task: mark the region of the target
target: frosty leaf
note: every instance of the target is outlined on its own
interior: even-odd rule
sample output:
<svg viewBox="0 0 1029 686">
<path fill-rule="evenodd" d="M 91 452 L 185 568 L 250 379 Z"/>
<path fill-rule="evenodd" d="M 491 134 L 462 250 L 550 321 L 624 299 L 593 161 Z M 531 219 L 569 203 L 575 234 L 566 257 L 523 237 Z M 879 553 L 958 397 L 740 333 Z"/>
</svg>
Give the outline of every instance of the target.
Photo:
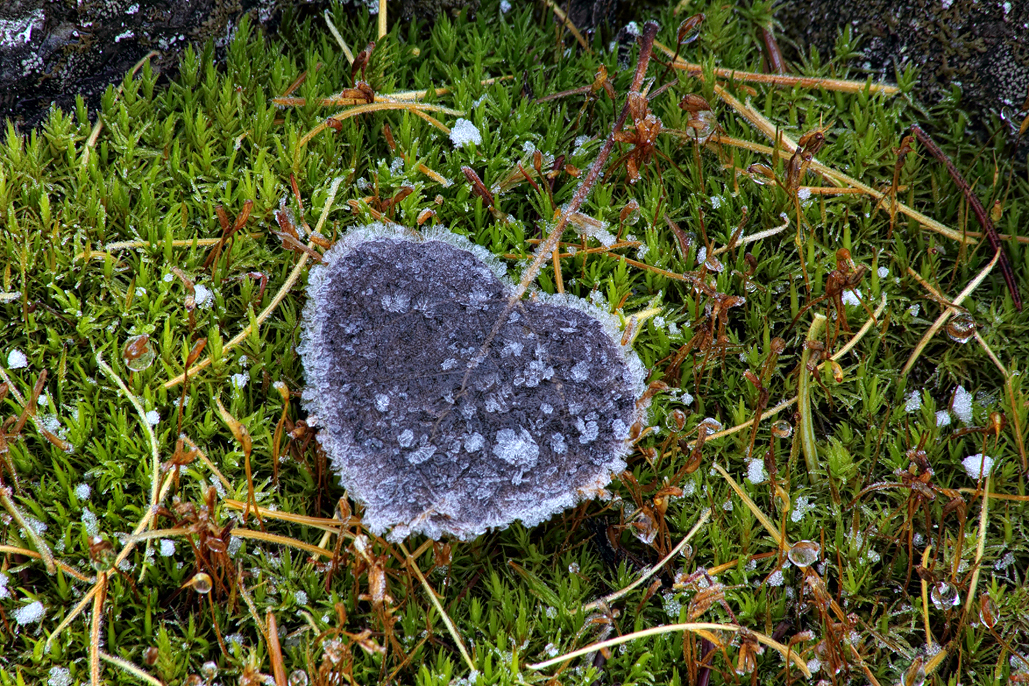
<svg viewBox="0 0 1029 686">
<path fill-rule="evenodd" d="M 537 295 L 535 301 L 520 301 L 506 310 L 515 288 L 496 259 L 484 249 L 442 229 L 417 238 L 406 229 L 376 226 L 353 230 L 325 255 L 324 265 L 312 269 L 300 349 L 308 382 L 302 398 L 342 484 L 366 506 L 364 524 L 377 534 L 389 530 L 394 541 L 416 532 L 437 539 L 446 534 L 469 540 L 491 528 L 504 528 L 516 519 L 532 527 L 603 487 L 623 466 L 629 449 L 627 428 L 641 418 L 636 400 L 642 395 L 645 372 L 634 352 L 618 344 L 619 334 L 611 316 L 575 297 Z"/>
</svg>

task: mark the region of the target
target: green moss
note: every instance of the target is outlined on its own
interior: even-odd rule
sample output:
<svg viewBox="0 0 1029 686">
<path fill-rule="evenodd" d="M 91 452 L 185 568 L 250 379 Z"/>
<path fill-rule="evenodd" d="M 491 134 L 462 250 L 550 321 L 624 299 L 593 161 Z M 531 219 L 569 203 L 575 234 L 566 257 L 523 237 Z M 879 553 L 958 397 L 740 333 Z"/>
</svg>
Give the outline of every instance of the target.
<svg viewBox="0 0 1029 686">
<path fill-rule="evenodd" d="M 472 166 L 488 187 L 533 161 L 528 145 L 581 171 L 589 168 L 623 101 L 632 75 L 598 39 L 587 55 L 567 35 L 557 43 L 551 17 L 527 7 L 504 14 L 490 1 L 476 15 L 405 27 L 378 41 L 366 75 L 377 92 L 446 87 L 428 101 L 463 111 L 482 133 L 482 145 L 458 149 L 426 120 L 398 111 L 362 114 L 297 145 L 329 112 L 315 103 L 351 83 L 350 66 L 322 23 L 296 27 L 297 40 L 274 44 L 243 24 L 222 66 L 211 65 L 212 49 L 185 54 L 179 77 L 163 90 L 147 66 L 104 96 L 95 143 L 85 109 L 53 114 L 44 128 L 21 137 L 10 128 L 0 153 L 0 365 L 17 349 L 29 364 L 7 372 L 23 398 L 47 369 L 37 416 L 41 426 L 75 447 L 65 453 L 29 421 L 1 455 L 18 473 L 17 508 L 47 526 L 42 536 L 60 561 L 92 576 L 97 534 L 118 550 L 146 512 L 151 486 L 151 444 L 138 413 L 96 361 L 99 353 L 158 422 L 154 428 L 161 463 L 172 461 L 180 432 L 196 443 L 230 482 L 226 489 L 198 456 L 183 467 L 159 529 L 207 518 L 190 539 L 171 532 L 129 554 L 123 574 L 111 574 L 100 631 L 102 650 L 170 683 L 183 683 L 213 660 L 221 684 L 273 668 L 258 622 L 275 613 L 287 673 L 307 670 L 313 683 L 334 683 L 339 669 L 358 682 L 446 683 L 470 677 L 449 635 L 396 545 L 345 538 L 333 569 L 290 547 L 236 536 L 224 560 L 213 536 L 240 514 L 226 500 L 247 501 L 246 453 L 217 408 L 216 396 L 249 433 L 254 490 L 260 506 L 313 517 L 331 517 L 340 497 L 293 396 L 280 431 L 283 402 L 274 383 L 298 393 L 304 376 L 295 349 L 303 290 L 299 284 L 238 347 L 228 343 L 269 304 L 300 258 L 272 233 L 280 202 L 313 225 L 325 208 L 333 179 L 344 178 L 322 233 L 331 241 L 350 225 L 371 221 L 370 207 L 409 186 L 414 191 L 392 209 L 394 220 L 413 227 L 422 211 L 500 255 L 524 256 L 580 182 L 566 166 L 547 188 L 523 182 L 496 196 L 497 214 L 472 193 L 460 166 Z M 626 320 L 652 306 L 662 310 L 639 325 L 634 347 L 668 388 L 654 396 L 651 432 L 606 501 L 591 501 L 531 531 L 517 526 L 467 544 L 427 547 L 417 558 L 475 660 L 478 684 L 544 680 L 526 666 L 592 642 L 612 627 L 611 636 L 687 619 L 695 591 L 675 586 L 675 574 L 722 566 L 725 605 L 715 602 L 697 621 L 733 621 L 770 635 L 781 622 L 814 635 L 793 648 L 827 668 L 836 653 L 844 660 L 837 681 L 863 680 L 865 666 L 881 683 L 893 683 L 926 652 L 920 580 L 950 583 L 968 597 L 981 503 L 974 486 L 960 461 L 983 451 L 996 460 L 991 490 L 1016 496 L 1025 490 L 1014 426 L 1029 427 L 1021 377 L 1027 324 L 995 272 L 965 302 L 984 339 L 1011 373 L 1012 408 L 1002 375 L 976 342 L 961 345 L 938 333 L 906 378 L 899 371 L 941 310 L 911 272 L 952 300 L 993 256 L 986 244 L 963 247 L 899 215 L 891 236 L 889 214 L 864 195 L 816 196 L 802 207 L 801 245 L 812 291 L 807 295 L 794 227 L 718 255 L 725 269 L 705 282 L 718 292 L 747 298 L 713 324 L 714 347 L 703 344 L 716 298 L 688 282 L 630 265 L 618 255 L 678 274 L 699 270 L 700 220 L 713 247 L 727 246 L 748 209 L 744 236 L 775 227 L 796 210 L 783 190 L 733 173 L 760 162 L 783 174 L 786 162 L 738 148 L 700 150 L 701 175 L 692 143 L 662 135 L 655 156 L 634 185 L 619 168 L 602 181 L 583 210 L 642 243 L 607 255 L 581 250 L 561 263 L 564 287 L 579 296 L 604 295 Z M 750 428 L 703 445 L 699 469 L 686 475 L 697 427 L 708 416 L 730 427 L 795 396 L 804 335 L 819 302 L 789 326 L 801 307 L 823 293 L 842 247 L 870 271 L 858 287 L 871 307 L 885 295 L 888 309 L 842 364 L 840 382 L 827 371 L 811 378 L 811 420 L 825 471 L 816 482 L 806 471 L 796 439 L 772 435 L 773 419 L 791 420 L 792 407 L 759 424 L 752 453 L 760 459 L 771 448 L 779 490 L 746 481 Z M 1000 614 L 992 633 L 975 623 L 979 606 L 927 610 L 932 635 L 949 651 L 932 680 L 1002 684 L 1023 667 L 1003 647 L 1025 645 L 1026 508 L 1015 500 L 991 502 L 977 595 L 988 591 Z M 822 122 L 833 122 L 819 160 L 880 189 L 890 186 L 900 140 L 916 117 L 906 98 L 738 85 L 730 87 L 795 138 Z M 61 573 L 50 577 L 39 560 L 5 553 L 0 684 L 44 683 L 53 668 L 67 668 L 74 683 L 88 681 L 91 606 L 43 650 L 47 638 L 91 586 Z M 580 658 L 559 676 L 561 682 L 689 683 L 696 675 L 700 643 L 673 632 L 629 642 L 603 659 Z M 984 154 L 953 144 L 964 129 L 958 116 L 947 148 L 988 207 L 1000 202 L 999 231 L 1016 235 L 1025 221 L 1027 180 L 1012 173 L 1002 140 Z M 756 31 L 769 7 L 743 12 L 712 2 L 701 36 L 683 55 L 704 65 L 759 70 Z M 942 166 L 914 153 L 900 168 L 901 200 L 957 230 L 979 230 Z M 725 467 L 790 540 L 818 540 L 825 591 L 794 566 L 776 573 L 775 542 L 710 465 Z M 704 94 L 727 136 L 767 143 L 702 82 L 684 76 L 650 105 L 668 128 L 683 128 L 682 94 Z M 627 585 L 685 535 L 704 506 L 714 513 L 651 596 L 646 584 L 596 616 L 582 605 Z M 937 420 L 959 384 L 975 395 L 971 426 L 989 426 L 994 411 L 1008 418 L 998 436 Z M 574 96 L 538 103 L 528 99 L 589 85 L 603 62 L 620 100 Z M 220 362 L 192 374 L 180 409 L 181 385 L 166 390 L 201 337 Z M 250 219 L 207 268 L 208 240 L 222 235 L 217 206 L 232 220 L 252 201 Z M 157 361 L 131 374 L 122 355 L 128 337 L 148 333 Z M 334 21 L 351 47 L 374 39 L 374 22 L 335 11 Z M 265 517 L 267 531 L 317 546 L 322 530 Z M 715 656 L 712 683 L 734 683 L 738 646 Z M 768 650 L 756 659 L 759 683 L 783 683 L 781 659 Z M 1029 250 L 1006 241 L 1023 293 L 1029 293 Z M 844 35 L 836 62 L 811 74 L 845 77 L 853 49 Z M 273 103 L 304 72 L 304 106 L 280 108 Z M 201 570 L 215 575 L 214 603 L 184 585 Z M 0 404 L 6 435 L 24 408 L 9 391 Z M 39 600 L 47 612 L 39 623 L 18 624 L 19 609 Z M 660 41 L 671 44 L 680 18 L 660 11 Z M 386 604 L 368 600 L 376 568 L 384 570 Z M 16 524 L 5 519 L 4 545 L 31 546 Z M 138 681 L 115 664 L 100 663 L 109 683 Z M 219 585 L 219 577 L 240 582 L 256 609 Z M 851 340 L 829 315 L 830 350 Z M 637 224 L 618 225 L 630 198 L 641 205 Z M 853 332 L 869 317 L 859 304 L 846 309 Z M 924 474 L 928 484 L 867 490 Z M 768 365 L 773 336 L 785 338 L 785 350 Z M 549 266 L 537 282 L 550 291 L 558 281 Z M 929 474 L 912 461 L 922 438 Z M 651 544 L 641 541 L 653 517 L 661 523 Z M 913 391 L 923 399 L 921 410 L 905 409 Z M 438 185 L 419 164 L 454 182 Z M 785 497 L 804 516 L 781 512 Z M 290 190 L 291 174 L 300 192 L 302 211 Z M 690 240 L 681 244 L 667 219 Z"/>
</svg>

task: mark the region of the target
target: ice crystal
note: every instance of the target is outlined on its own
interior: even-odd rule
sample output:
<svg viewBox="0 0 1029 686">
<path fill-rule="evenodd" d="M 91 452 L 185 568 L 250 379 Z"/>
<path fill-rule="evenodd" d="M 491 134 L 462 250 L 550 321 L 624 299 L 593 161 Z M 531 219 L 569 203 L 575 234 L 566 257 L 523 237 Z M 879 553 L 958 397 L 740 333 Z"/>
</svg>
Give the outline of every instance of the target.
<svg viewBox="0 0 1029 686">
<path fill-rule="evenodd" d="M 365 505 L 365 526 L 396 541 L 418 532 L 437 539 L 446 534 L 467 540 L 516 520 L 532 527 L 600 489 L 622 468 L 629 449 L 629 427 L 644 418 L 635 401 L 643 394 L 645 371 L 634 352 L 621 344 L 617 320 L 591 304 L 571 296 L 536 293 L 531 301 L 510 300 L 514 290 L 501 264 L 486 250 L 440 228 L 418 238 L 406 229 L 376 225 L 351 231 L 326 254 L 324 264 L 311 271 L 300 349 L 307 381 L 302 400 L 343 485 Z"/>
</svg>

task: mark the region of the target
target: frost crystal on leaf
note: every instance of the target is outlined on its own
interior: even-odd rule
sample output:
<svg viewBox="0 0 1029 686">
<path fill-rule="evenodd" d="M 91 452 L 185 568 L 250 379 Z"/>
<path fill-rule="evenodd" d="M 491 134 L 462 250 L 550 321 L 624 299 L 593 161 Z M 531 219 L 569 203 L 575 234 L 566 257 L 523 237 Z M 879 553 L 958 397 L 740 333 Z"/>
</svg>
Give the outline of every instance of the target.
<svg viewBox="0 0 1029 686">
<path fill-rule="evenodd" d="M 511 300 L 514 289 L 501 264 L 489 252 L 445 230 L 434 229 L 422 238 L 401 227 L 374 226 L 352 230 L 326 253 L 324 264 L 311 270 L 300 350 L 305 368 L 304 406 L 321 423 L 318 436 L 343 484 L 365 507 L 364 525 L 397 541 L 417 532 L 438 540 L 446 534 L 466 540 L 519 519 L 531 528 L 604 486 L 623 466 L 629 450 L 629 427 L 645 418 L 635 402 L 643 393 L 646 373 L 635 352 L 621 345 L 617 319 L 591 304 L 571 296 L 535 293 L 533 300 Z"/>
</svg>

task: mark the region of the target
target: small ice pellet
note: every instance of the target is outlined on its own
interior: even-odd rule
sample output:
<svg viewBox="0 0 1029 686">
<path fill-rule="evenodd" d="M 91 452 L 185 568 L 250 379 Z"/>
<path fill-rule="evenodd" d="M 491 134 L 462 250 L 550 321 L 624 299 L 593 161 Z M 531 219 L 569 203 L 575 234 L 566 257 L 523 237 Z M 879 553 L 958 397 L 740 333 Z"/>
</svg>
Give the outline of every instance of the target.
<svg viewBox="0 0 1029 686">
<path fill-rule="evenodd" d="M 145 413 L 146 422 L 151 426 L 156 426 L 160 421 L 160 414 L 155 410 L 151 410 Z"/>
<path fill-rule="evenodd" d="M 164 557 L 170 557 L 174 555 L 176 546 L 175 541 L 168 539 L 160 539 L 158 548 L 160 555 Z"/>
<path fill-rule="evenodd" d="M 888 277 L 889 273 L 889 267 L 881 266 L 877 268 L 877 273 L 880 278 L 884 278 Z"/>
<path fill-rule="evenodd" d="M 88 500 L 91 495 L 91 487 L 85 483 L 81 483 L 76 485 L 74 491 L 76 497 L 82 500 Z"/>
<path fill-rule="evenodd" d="M 28 361 L 26 355 L 21 351 L 17 349 L 9 351 L 7 362 L 8 369 L 18 369 L 28 367 Z"/>
<path fill-rule="evenodd" d="M 232 375 L 230 378 L 230 383 L 234 390 L 240 391 L 245 388 L 250 377 L 244 373 L 238 373 Z"/>
</svg>

